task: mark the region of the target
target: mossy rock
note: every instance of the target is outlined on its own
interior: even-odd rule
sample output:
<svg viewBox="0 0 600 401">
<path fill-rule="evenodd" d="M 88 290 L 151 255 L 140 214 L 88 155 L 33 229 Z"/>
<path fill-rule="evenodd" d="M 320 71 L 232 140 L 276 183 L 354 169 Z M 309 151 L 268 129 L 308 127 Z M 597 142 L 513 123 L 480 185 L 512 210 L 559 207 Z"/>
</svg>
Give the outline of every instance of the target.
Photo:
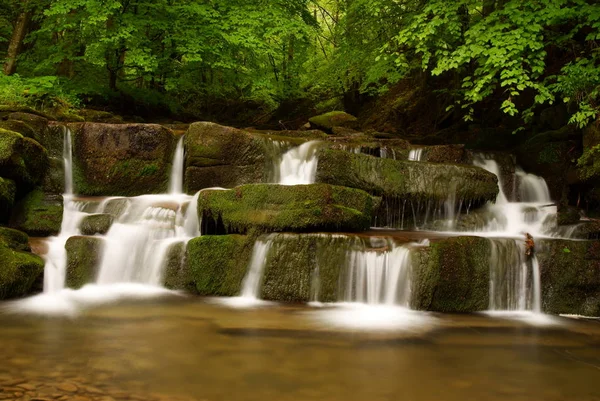
<svg viewBox="0 0 600 401">
<path fill-rule="evenodd" d="M 256 184 L 237 187 L 231 190 L 210 190 L 202 191 L 198 199 L 198 212 L 204 234 L 244 234 L 252 230 L 263 232 L 279 232 L 283 231 L 296 232 L 327 231 L 361 231 L 369 228 L 373 202 L 372 197 L 363 191 L 336 186 L 322 184 L 291 186 L 285 186 L 270 184 Z"/>
<path fill-rule="evenodd" d="M 105 123 L 114 124 L 118 124 L 124 122 L 122 117 L 106 111 L 97 110 L 89 109 L 82 109 L 77 112 L 87 122 Z"/>
<path fill-rule="evenodd" d="M 8 222 L 13 205 L 14 206 L 16 191 L 16 187 L 14 181 L 6 179 L 0 177 L 0 223 L 4 223 Z"/>
<path fill-rule="evenodd" d="M 312 140 L 325 139 L 329 136 L 324 132 L 320 130 L 260 130 L 249 128 L 245 130 L 252 134 L 256 134 L 263 135 L 269 137 L 283 138 L 294 139 L 299 139 L 297 138 Z"/>
<path fill-rule="evenodd" d="M 425 153 L 423 161 L 438 163 L 461 164 L 471 164 L 472 161 L 470 153 L 466 151 L 464 145 L 457 144 L 455 145 L 439 145 L 426 147 L 424 153 Z"/>
<path fill-rule="evenodd" d="M 64 193 L 65 189 L 65 173 L 64 162 L 62 158 L 50 157 L 49 160 L 49 167 L 47 171 L 42 184 L 42 188 L 45 193 L 58 195 Z"/>
<path fill-rule="evenodd" d="M 591 316 L 600 316 L 600 241 L 575 241 L 548 239 L 536 240 L 536 253 L 540 266 L 542 290 L 542 308 L 544 312 L 556 314 L 577 314 Z"/>
<path fill-rule="evenodd" d="M 32 236 L 40 237 L 44 237 L 58 234 L 61 226 L 63 213 L 63 203 L 62 196 L 56 195 L 46 195 L 41 189 L 36 189 L 28 194 L 25 198 L 18 202 L 13 211 L 11 216 L 9 225 L 14 228 L 23 231 Z"/>
<path fill-rule="evenodd" d="M 448 164 L 418 163 L 402 160 L 383 159 L 360 154 L 350 154 L 341 151 L 329 149 L 321 149 L 318 154 L 319 162 L 317 169 L 316 181 L 361 189 L 377 196 L 393 197 L 405 200 L 445 201 L 451 192 L 456 191 L 456 198 L 476 205 L 495 200 L 499 191 L 497 176 L 479 167 Z"/>
<path fill-rule="evenodd" d="M 34 285 L 43 273 L 44 266 L 44 262 L 40 257 L 29 252 L 28 238 L 26 234 L 18 231 L 5 228 L 0 228 L 0 259 L 2 262 L 0 265 L 0 299 L 5 299 L 19 297 L 30 294 Z"/>
<path fill-rule="evenodd" d="M 21 121 L 32 127 L 35 133 L 39 133 L 46 129 L 49 123 L 49 119 L 43 116 L 37 114 L 25 112 L 15 112 L 8 115 L 8 120 L 12 120 Z"/>
<path fill-rule="evenodd" d="M 266 177 L 266 172 L 273 163 L 273 158 L 270 145 L 271 141 L 266 136 L 208 122 L 198 122 L 190 125 L 185 137 L 186 158 L 185 163 L 186 168 L 185 175 L 186 190 L 189 194 L 205 188 L 218 187 L 230 188 L 244 184 L 263 182 Z"/>
<path fill-rule="evenodd" d="M 349 114 L 342 111 L 334 111 L 310 118 L 309 122 L 312 128 L 322 130 L 328 133 L 333 133 L 333 127 L 341 127 L 354 129 L 358 127 L 358 122 L 357 118 Z"/>
<path fill-rule="evenodd" d="M 16 113 L 21 113 L 28 114 L 44 118 L 48 120 L 52 120 L 55 118 L 49 114 L 32 108 L 27 106 L 4 105 L 0 105 L 0 118 L 3 119 L 8 118 L 11 114 Z"/>
<path fill-rule="evenodd" d="M 579 223 L 581 217 L 578 209 L 573 207 L 561 205 L 559 208 L 557 216 L 557 223 L 560 227 L 560 225 L 571 225 Z"/>
<path fill-rule="evenodd" d="M 184 290 L 192 293 L 196 292 L 194 280 L 190 273 L 189 266 L 186 256 L 186 250 L 187 246 L 185 242 L 176 242 L 169 247 L 167 253 L 165 265 L 166 265 L 163 279 L 163 283 L 166 288 L 177 290 Z"/>
<path fill-rule="evenodd" d="M 175 138 L 170 130 L 155 124 L 111 124 L 86 123 L 82 124 L 69 124 L 73 132 L 74 186 L 77 193 L 82 195 L 101 196 L 115 195 L 122 196 L 133 196 L 151 193 L 161 193 L 167 190 L 175 143 Z"/>
<path fill-rule="evenodd" d="M 83 235 L 91 236 L 98 234 L 102 235 L 106 234 L 109 230 L 114 221 L 114 217 L 109 214 L 94 214 L 87 216 L 81 221 L 80 226 L 80 230 Z"/>
<path fill-rule="evenodd" d="M 36 132 L 34 128 L 29 125 L 25 122 L 18 120 L 5 120 L 0 122 L 0 128 L 11 131 L 19 133 L 25 137 L 36 138 Z"/>
<path fill-rule="evenodd" d="M 429 247 L 417 249 L 412 255 L 413 271 L 412 296 L 412 305 L 415 309 L 442 312 L 472 312 L 486 310 L 489 304 L 489 287 L 490 275 L 489 260 L 491 252 L 491 247 L 488 239 L 477 237 L 457 237 L 437 240 L 431 243 Z"/>
<path fill-rule="evenodd" d="M 188 243 L 186 253 L 186 266 L 185 273 L 167 274 L 166 282 L 167 288 L 173 288 L 173 283 L 179 283 L 178 288 L 193 288 L 196 293 L 201 295 L 234 296 L 240 294 L 241 284 L 246 273 L 252 250 L 253 242 L 245 236 L 235 235 L 225 236 L 204 236 L 192 239 Z"/>
<path fill-rule="evenodd" d="M 99 267 L 101 262 L 102 252 L 104 244 L 104 240 L 100 238 L 78 236 L 68 238 L 65 246 L 67 257 L 67 266 L 65 282 L 66 287 L 75 289 L 79 289 L 86 284 L 93 282 L 97 276 Z"/>
<path fill-rule="evenodd" d="M 8 131 L 0 128 L 0 168 L 3 177 L 13 180 L 16 184 L 18 193 L 23 193 L 29 190 L 42 181 L 48 168 L 48 156 L 46 151 L 39 143 L 32 139 L 24 137 L 20 134 L 12 131 Z"/>
</svg>

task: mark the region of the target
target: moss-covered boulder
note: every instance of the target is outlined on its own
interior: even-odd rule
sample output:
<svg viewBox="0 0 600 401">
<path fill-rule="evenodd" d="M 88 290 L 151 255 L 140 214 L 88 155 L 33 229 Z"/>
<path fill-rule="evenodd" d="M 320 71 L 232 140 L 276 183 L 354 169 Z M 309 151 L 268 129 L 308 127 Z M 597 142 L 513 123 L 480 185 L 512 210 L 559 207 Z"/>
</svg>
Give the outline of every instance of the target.
<svg viewBox="0 0 600 401">
<path fill-rule="evenodd" d="M 536 241 L 536 251 L 540 266 L 542 291 L 542 308 L 544 312 L 556 314 L 578 314 L 590 316 L 600 316 L 600 241 L 573 241 L 563 240 L 545 239 Z"/>
<path fill-rule="evenodd" d="M 101 262 L 102 250 L 104 243 L 103 239 L 91 237 L 76 236 L 68 239 L 65 245 L 67 256 L 67 266 L 65 282 L 67 287 L 77 289 L 88 283 L 93 282 L 97 275 L 99 266 Z"/>
<path fill-rule="evenodd" d="M 0 177 L 0 223 L 7 223 L 10 217 L 10 213 L 15 202 L 16 188 L 14 181 L 6 179 Z"/>
<path fill-rule="evenodd" d="M 183 271 L 174 272 L 172 268 L 166 276 L 166 284 L 167 288 L 191 289 L 196 293 L 202 295 L 235 296 L 239 294 L 242 282 L 245 275 L 252 250 L 253 242 L 248 240 L 248 237 L 237 235 L 229 235 L 225 236 L 204 236 L 192 239 L 188 243 L 186 253 L 186 266 Z"/>
<path fill-rule="evenodd" d="M 165 192 L 167 188 L 175 144 L 175 138 L 170 130 L 155 124 L 113 124 L 86 123 L 82 124 L 70 124 L 73 132 L 74 186 L 77 194 L 101 196 L 111 195 L 134 196 L 144 194 Z"/>
<path fill-rule="evenodd" d="M 110 214 L 94 214 L 86 216 L 81 222 L 80 225 L 80 230 L 83 235 L 91 236 L 94 235 L 99 234 L 103 235 L 107 233 L 111 226 L 114 221 L 114 217 Z"/>
<path fill-rule="evenodd" d="M 456 237 L 433 241 L 429 247 L 417 249 L 412 255 L 413 271 L 412 298 L 412 305 L 415 309 L 442 312 L 473 312 L 487 309 L 489 304 L 489 290 L 490 274 L 489 259 L 491 251 L 489 239 L 477 237 Z"/>
<path fill-rule="evenodd" d="M 271 142 L 266 136 L 208 122 L 198 122 L 190 125 L 185 137 L 186 159 L 185 181 L 188 193 L 193 193 L 205 188 L 218 187 L 229 188 L 244 184 L 263 182 L 268 165 L 271 161 L 268 156 L 268 143 Z"/>
<path fill-rule="evenodd" d="M 29 252 L 28 236 L 24 233 L 5 228 L 0 228 L 0 262 L 0 299 L 5 299 L 23 296 L 31 293 L 33 286 L 43 273 L 44 263 L 40 257 Z"/>
<path fill-rule="evenodd" d="M 322 130 L 329 133 L 333 133 L 333 128 L 336 127 L 353 128 L 351 129 L 357 128 L 358 124 L 357 118 L 347 113 L 340 111 L 334 111 L 310 118 L 309 121 L 311 128 Z"/>
<path fill-rule="evenodd" d="M 18 192 L 23 193 L 36 185 L 42 181 L 48 167 L 48 156 L 46 151 L 39 143 L 16 132 L 0 129 L 0 174 L 5 178 L 11 179 L 16 183 Z"/>
<path fill-rule="evenodd" d="M 285 186 L 270 184 L 256 184 L 237 187 L 231 190 L 207 190 L 200 193 L 198 200 L 198 212 L 203 234 L 227 234 L 236 233 L 243 234 L 253 230 L 261 232 L 279 232 L 283 231 L 296 232 L 325 231 L 359 231 L 369 229 L 373 203 L 372 198 L 365 191 L 324 184 Z"/>
<path fill-rule="evenodd" d="M 14 228 L 23 231 L 32 236 L 40 237 L 44 237 L 58 234 L 62 223 L 63 207 L 63 203 L 62 196 L 45 194 L 42 190 L 36 189 L 28 194 L 25 198 L 18 202 L 13 211 L 10 220 L 9 225 Z"/>
<path fill-rule="evenodd" d="M 442 201 L 447 199 L 450 193 L 455 192 L 456 198 L 474 204 L 483 204 L 488 201 L 495 200 L 499 190 L 497 176 L 479 167 L 447 164 L 419 163 L 402 160 L 383 159 L 360 154 L 350 154 L 338 150 L 322 149 L 318 152 L 319 160 L 317 170 L 316 181 L 326 183 L 361 189 L 377 196 L 392 197 L 408 200 Z"/>
<path fill-rule="evenodd" d="M 35 139 L 36 135 L 35 129 L 26 123 L 22 121 L 16 120 L 0 120 L 0 128 L 11 131 L 19 133 L 25 137 L 27 137 Z"/>
</svg>

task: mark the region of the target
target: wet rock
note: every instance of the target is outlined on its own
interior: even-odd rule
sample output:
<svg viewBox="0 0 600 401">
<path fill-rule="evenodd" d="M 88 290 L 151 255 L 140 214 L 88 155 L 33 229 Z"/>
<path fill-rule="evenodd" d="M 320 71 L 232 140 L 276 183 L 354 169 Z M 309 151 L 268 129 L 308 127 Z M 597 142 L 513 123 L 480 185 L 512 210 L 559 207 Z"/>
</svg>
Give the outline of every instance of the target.
<svg viewBox="0 0 600 401">
<path fill-rule="evenodd" d="M 265 136 L 208 122 L 197 122 L 190 126 L 185 137 L 186 159 L 185 181 L 188 193 L 194 193 L 201 189 L 215 187 L 222 187 L 229 188 L 244 184 L 262 182 L 265 176 L 265 167 L 273 162 L 268 158 L 270 141 Z"/>
<path fill-rule="evenodd" d="M 456 193 L 456 198 L 475 206 L 484 204 L 488 201 L 495 200 L 499 190 L 496 176 L 478 167 L 447 164 L 417 163 L 404 160 L 396 160 L 377 158 L 359 154 L 350 154 L 340 151 L 328 149 L 321 149 L 318 154 L 319 162 L 317 169 L 316 181 L 361 189 L 373 195 L 412 201 L 446 201 L 450 193 Z"/>
<path fill-rule="evenodd" d="M 83 235 L 94 235 L 99 234 L 103 235 L 107 233 L 111 226 L 114 220 L 113 216 L 109 214 L 94 214 L 85 217 L 82 221 L 80 225 L 80 230 Z"/>
<path fill-rule="evenodd" d="M 73 383 L 65 382 L 66 383 L 61 383 L 57 385 L 57 389 L 61 391 L 70 392 L 76 392 L 78 391 L 78 387 L 74 384 Z"/>
<path fill-rule="evenodd" d="M 579 211 L 577 208 L 566 206 L 560 206 L 558 210 L 557 219 L 557 225 L 568 225 L 577 224 L 580 220 L 581 216 Z"/>
<path fill-rule="evenodd" d="M 457 237 L 434 240 L 429 247 L 419 248 L 413 255 L 412 305 L 415 309 L 450 313 L 461 312 L 470 312 L 486 310 L 489 304 L 489 286 L 490 276 L 489 259 L 491 250 L 489 240 L 478 237 Z"/>
<path fill-rule="evenodd" d="M 46 150 L 37 142 L 31 138 L 27 138 L 16 132 L 0 129 L 0 170 L 3 178 L 12 179 L 16 184 L 17 192 L 23 194 L 41 182 L 48 168 L 48 156 Z"/>
<path fill-rule="evenodd" d="M 437 163 L 464 164 L 471 164 L 472 160 L 471 160 L 469 152 L 466 151 L 464 145 L 440 145 L 438 146 L 430 146 L 425 149 L 425 156 L 422 161 Z"/>
<path fill-rule="evenodd" d="M 41 237 L 45 237 L 58 234 L 61 226 L 63 211 L 63 203 L 62 196 L 44 194 L 43 190 L 37 189 L 28 194 L 25 198 L 18 202 L 13 211 L 9 223 L 10 227 L 23 231 L 32 236 Z"/>
<path fill-rule="evenodd" d="M 575 241 L 548 239 L 536 240 L 536 252 L 539 262 L 541 275 L 542 293 L 542 308 L 544 312 L 556 314 L 578 314 L 590 316 L 600 316 L 600 241 Z"/>
<path fill-rule="evenodd" d="M 358 122 L 357 118 L 347 113 L 340 111 L 333 111 L 321 115 L 310 118 L 309 121 L 311 128 L 316 129 L 322 130 L 329 133 L 333 133 L 333 128 L 336 127 L 351 128 L 353 129 L 358 127 Z"/>
<path fill-rule="evenodd" d="M 297 232 L 324 231 L 361 231 L 369 228 L 373 204 L 371 196 L 360 190 L 323 184 L 288 186 L 265 184 L 244 185 L 227 191 L 211 190 L 202 191 L 198 200 L 198 212 L 202 227 L 202 232 L 209 235 L 216 234 L 230 234 L 237 233 L 244 234 L 252 230 L 263 232 L 278 232 L 282 231 Z"/>
<path fill-rule="evenodd" d="M 175 138 L 171 131 L 159 125 L 151 124 L 113 124 L 86 123 L 82 124 L 70 124 L 73 134 L 74 184 L 76 192 L 81 195 L 107 196 L 105 195 L 132 196 L 144 194 L 165 192 L 167 188 L 175 144 Z"/>
<path fill-rule="evenodd" d="M 101 259 L 104 241 L 100 238 L 76 236 L 68 239 L 65 245 L 67 256 L 67 268 L 65 282 L 68 288 L 77 289 L 88 283 L 93 282 L 97 275 L 99 266 Z"/>
<path fill-rule="evenodd" d="M 0 259 L 2 262 L 0 265 L 0 299 L 19 297 L 30 293 L 34 284 L 43 272 L 44 262 L 40 257 L 29 252 L 28 239 L 27 234 L 1 227 L 0 232 Z"/>
</svg>

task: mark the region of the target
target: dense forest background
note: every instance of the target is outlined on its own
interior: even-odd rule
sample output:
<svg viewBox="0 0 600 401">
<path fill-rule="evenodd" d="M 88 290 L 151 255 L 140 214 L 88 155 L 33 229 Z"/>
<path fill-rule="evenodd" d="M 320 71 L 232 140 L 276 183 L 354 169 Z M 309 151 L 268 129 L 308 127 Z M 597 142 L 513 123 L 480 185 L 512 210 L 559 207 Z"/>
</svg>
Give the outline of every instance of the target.
<svg viewBox="0 0 600 401">
<path fill-rule="evenodd" d="M 82 108 L 104 110 L 147 120 L 162 118 L 181 121 L 208 119 L 239 125 L 268 125 L 294 128 L 304 123 L 308 115 L 341 108 L 358 116 L 375 129 L 418 137 L 446 130 L 500 128 L 512 134 L 535 129 L 545 109 L 554 106 L 548 117 L 561 118 L 581 128 L 596 120 L 599 111 L 600 67 L 600 6 L 592 0 L 117 0 L 0 0 L 0 59 L 5 61 L 0 79 L 0 103 L 28 105 L 68 119 Z"/>
</svg>

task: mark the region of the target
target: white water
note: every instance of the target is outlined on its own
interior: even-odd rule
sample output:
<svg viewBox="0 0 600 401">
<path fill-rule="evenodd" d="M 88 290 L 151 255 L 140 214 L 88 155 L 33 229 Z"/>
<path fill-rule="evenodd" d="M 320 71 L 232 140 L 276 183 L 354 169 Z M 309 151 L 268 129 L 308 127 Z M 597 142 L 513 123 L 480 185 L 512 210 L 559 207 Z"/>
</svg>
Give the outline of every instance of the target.
<svg viewBox="0 0 600 401">
<path fill-rule="evenodd" d="M 278 177 L 280 185 L 294 185 L 311 184 L 315 182 L 316 173 L 318 161 L 317 153 L 319 141 L 309 141 L 298 147 L 292 148 L 283 155 L 279 167 Z"/>
<path fill-rule="evenodd" d="M 252 256 L 249 265 L 247 273 L 243 281 L 240 297 L 252 300 L 258 300 L 260 297 L 260 293 L 264 269 L 266 264 L 268 253 L 272 244 L 272 240 L 263 241 L 261 240 L 257 240 L 254 246 Z"/>
<path fill-rule="evenodd" d="M 411 149 L 409 152 L 408 160 L 411 161 L 420 161 L 422 160 L 423 152 L 424 149 L 422 148 L 413 148 L 415 149 Z"/>
<path fill-rule="evenodd" d="M 387 241 L 381 248 L 373 250 L 365 250 L 361 249 L 349 251 L 346 263 L 345 272 L 342 281 L 344 285 L 341 302 L 356 302 L 374 305 L 392 305 L 406 307 L 410 306 L 411 285 L 410 278 L 411 269 L 409 248 L 405 246 L 397 246 L 391 241 Z"/>
<path fill-rule="evenodd" d="M 177 144 L 173 161 L 169 184 L 169 194 L 175 195 L 183 193 L 183 184 L 184 162 L 184 136 L 181 136 Z"/>
</svg>

